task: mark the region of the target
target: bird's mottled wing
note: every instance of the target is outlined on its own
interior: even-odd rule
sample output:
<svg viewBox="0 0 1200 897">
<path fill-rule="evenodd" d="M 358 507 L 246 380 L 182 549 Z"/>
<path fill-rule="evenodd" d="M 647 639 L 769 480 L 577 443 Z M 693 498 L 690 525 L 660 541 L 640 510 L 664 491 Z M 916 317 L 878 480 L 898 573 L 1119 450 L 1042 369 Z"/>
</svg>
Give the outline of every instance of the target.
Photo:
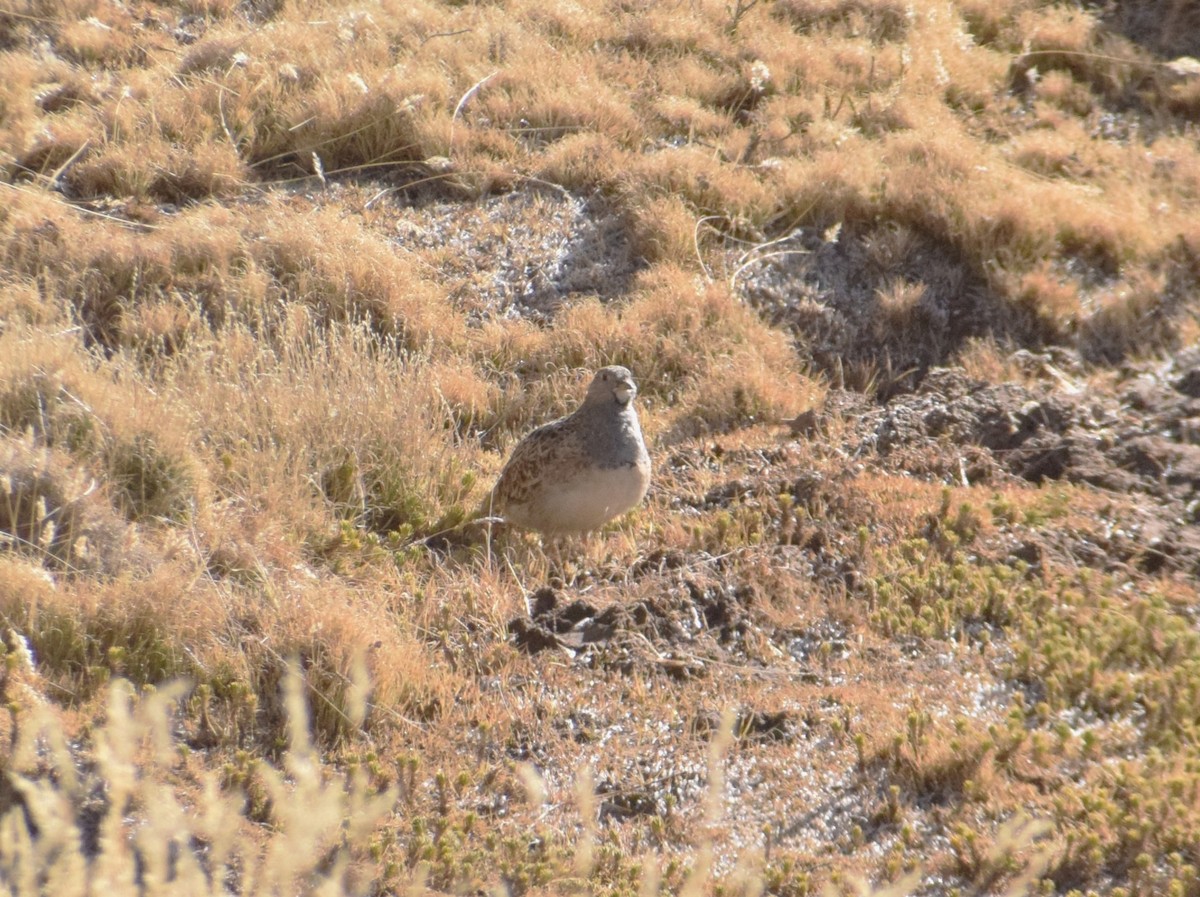
<svg viewBox="0 0 1200 897">
<path fill-rule="evenodd" d="M 546 474 L 552 471 L 566 471 L 576 461 L 581 466 L 586 462 L 584 447 L 573 417 L 567 417 L 545 425 L 533 431 L 515 447 L 492 492 L 492 501 L 496 509 L 502 511 L 506 505 L 527 503 L 545 484 Z"/>
</svg>

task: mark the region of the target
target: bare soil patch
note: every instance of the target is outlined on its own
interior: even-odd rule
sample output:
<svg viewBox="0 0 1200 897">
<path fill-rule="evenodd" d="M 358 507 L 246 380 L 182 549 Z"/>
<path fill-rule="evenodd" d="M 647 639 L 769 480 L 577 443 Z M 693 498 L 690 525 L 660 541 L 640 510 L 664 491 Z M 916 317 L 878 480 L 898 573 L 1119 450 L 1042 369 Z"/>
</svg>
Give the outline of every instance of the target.
<svg viewBox="0 0 1200 897">
<path fill-rule="evenodd" d="M 832 377 L 859 387 L 875 386 L 884 396 L 917 385 L 931 367 L 946 363 L 968 338 L 986 335 L 1023 345 L 1037 339 L 1037 321 L 997 295 L 954 247 L 901 225 L 890 223 L 867 228 L 839 229 L 829 234 L 806 228 L 734 260 L 737 288 L 770 321 L 794 332 L 801 353 Z"/>
<path fill-rule="evenodd" d="M 374 224 L 390 233 L 400 254 L 418 254 L 436 266 L 438 279 L 446 285 L 448 301 L 475 321 L 519 317 L 547 323 L 564 305 L 584 295 L 607 300 L 618 298 L 629 289 L 633 276 L 647 265 L 637 255 L 623 217 L 600 196 L 580 197 L 554 185 L 531 185 L 523 189 L 464 202 L 441 201 L 408 203 L 404 192 L 381 198 L 371 213 Z"/>
</svg>

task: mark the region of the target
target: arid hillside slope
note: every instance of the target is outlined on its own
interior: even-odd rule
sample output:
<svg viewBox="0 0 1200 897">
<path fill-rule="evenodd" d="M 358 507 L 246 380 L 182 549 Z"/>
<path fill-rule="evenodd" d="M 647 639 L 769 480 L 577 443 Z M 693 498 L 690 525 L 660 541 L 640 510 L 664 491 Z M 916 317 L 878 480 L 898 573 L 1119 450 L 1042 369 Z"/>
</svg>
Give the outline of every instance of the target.
<svg viewBox="0 0 1200 897">
<path fill-rule="evenodd" d="M 15 895 L 504 893 L 516 895 L 1200 894 L 1200 5 L 1189 0 L 1100 5 L 1008 0 L 757 0 L 288 3 L 283 0 L 0 0 L 0 828 L 0 877 Z M 587 538 L 554 541 L 470 520 L 519 437 L 577 404 L 591 371 L 608 363 L 632 369 L 655 477 L 645 505 Z"/>
</svg>

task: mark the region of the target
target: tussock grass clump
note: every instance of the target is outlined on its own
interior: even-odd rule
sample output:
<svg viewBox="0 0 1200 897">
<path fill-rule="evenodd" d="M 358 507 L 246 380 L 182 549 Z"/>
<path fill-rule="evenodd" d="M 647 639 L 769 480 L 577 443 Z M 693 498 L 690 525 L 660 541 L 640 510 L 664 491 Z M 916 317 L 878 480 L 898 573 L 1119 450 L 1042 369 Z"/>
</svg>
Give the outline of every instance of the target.
<svg viewBox="0 0 1200 897">
<path fill-rule="evenodd" d="M 385 242 L 334 210 L 317 215 L 301 227 L 284 216 L 266 219 L 258 262 L 276 279 L 278 300 L 302 303 L 312 307 L 320 320 L 334 322 L 368 321 L 383 337 L 395 339 L 403 348 L 418 349 L 435 340 L 449 348 L 462 339 L 459 318 L 438 305 L 441 295 L 435 286 Z"/>
<path fill-rule="evenodd" d="M 656 432 L 657 409 L 666 404 L 683 408 L 667 426 L 677 436 L 783 418 L 815 403 L 821 388 L 801 372 L 794 353 L 784 336 L 764 325 L 757 315 L 722 285 L 701 282 L 686 272 L 665 265 L 636 281 L 631 297 L 616 307 L 586 300 L 562 312 L 557 330 L 505 327 L 488 328 L 477 351 L 500 370 L 515 369 L 530 382 L 531 394 L 495 394 L 506 412 L 494 415 L 497 424 L 517 431 L 530 425 L 530 410 L 549 406 L 553 412 L 565 412 L 571 403 L 563 400 L 563 375 L 581 370 L 594 370 L 606 364 L 623 364 L 635 372 L 643 402 L 652 413 L 645 426 Z"/>
<path fill-rule="evenodd" d="M 244 185 L 245 177 L 244 168 L 235 151 L 230 146 L 206 144 L 186 151 L 166 141 L 148 141 L 144 156 L 132 158 L 119 147 L 90 154 L 77 165 L 73 165 L 63 178 L 73 195 L 85 199 L 117 195 L 158 202 L 182 205 L 200 200 L 233 195 Z M 153 162 L 153 168 L 147 173 L 147 155 Z M 40 163 L 44 171 L 53 156 Z"/>
<path fill-rule="evenodd" d="M 438 370 L 425 355 L 410 353 L 395 339 L 383 343 L 368 325 L 324 328 L 301 307 L 289 318 L 279 322 L 272 349 L 245 332 L 231 334 L 231 345 L 241 348 L 213 360 L 194 356 L 180 365 L 174 384 L 184 394 L 194 394 L 191 405 L 207 422 L 207 452 L 223 461 L 215 486 L 224 495 L 263 495 L 317 544 L 340 545 L 343 535 L 325 514 L 401 540 L 451 527 L 464 515 L 477 483 L 476 453 L 460 442 L 470 406 L 453 406 L 439 387 Z M 456 370 L 447 382 L 453 396 L 475 391 L 475 414 L 484 415 L 486 386 Z M 244 453 L 249 444 L 258 447 L 253 458 Z M 215 369 L 222 386 L 210 384 Z"/>
<path fill-rule="evenodd" d="M 191 501 L 194 484 L 187 460 L 164 450 L 152 436 L 146 433 L 137 433 L 130 440 L 116 443 L 107 452 L 106 462 L 108 479 L 115 491 L 118 506 L 133 520 L 148 518 L 179 522 L 186 520 L 192 512 Z"/>
<path fill-rule="evenodd" d="M 38 661 L 40 676 L 56 691 L 83 705 L 114 676 L 123 676 L 140 685 L 150 685 L 193 672 L 196 667 L 186 645 L 195 638 L 177 604 L 172 609 L 168 575 L 136 585 L 118 580 L 105 586 L 80 589 L 77 585 L 30 577 L 22 564 L 5 562 L 2 573 L 5 585 L 2 612 L 7 625 L 23 635 Z"/>
<path fill-rule="evenodd" d="M 436 288 L 380 238 L 334 211 L 303 222 L 291 221 L 279 207 L 239 212 L 213 208 L 189 211 L 144 234 L 118 225 L 80 220 L 61 204 L 42 200 L 25 205 L 6 222 L 8 259 L 16 272 L 38 278 L 58 296 L 68 298 L 89 340 L 107 349 L 134 348 L 152 355 L 168 354 L 229 324 L 240 323 L 262 329 L 271 327 L 280 303 L 301 303 L 312 307 L 325 322 L 368 320 L 385 336 L 398 336 L 415 348 L 435 337 L 451 344 L 459 340 L 455 317 L 438 310 Z"/>
<path fill-rule="evenodd" d="M 6 432 L 14 434 L 31 434 L 39 444 L 51 448 L 86 452 L 97 448 L 96 423 L 85 404 L 74 396 L 60 377 L 38 371 L 24 371 L 6 384 L 8 388 L 0 399 L 0 424 Z"/>
<path fill-rule="evenodd" d="M 0 334 L 0 344 L 12 348 L 0 376 L 0 433 L 10 433 L 14 444 L 25 444 L 28 449 L 8 457 L 14 477 L 19 468 L 42 483 L 52 467 L 76 471 L 46 500 L 64 508 L 53 515 L 69 513 L 69 496 L 89 493 L 97 487 L 130 520 L 149 519 L 182 522 L 195 511 L 201 481 L 182 431 L 182 420 L 165 404 L 132 382 L 117 387 L 96 369 L 96 361 L 62 339 L 24 341 L 19 333 Z M 64 484 L 81 478 L 95 480 L 87 490 Z M 29 466 L 34 456 L 44 459 Z"/>
<path fill-rule="evenodd" d="M 802 32 L 818 29 L 841 32 L 854 37 L 865 37 L 873 43 L 897 41 L 906 37 L 912 12 L 899 3 L 861 3 L 856 0 L 835 0 L 831 2 L 807 2 L 803 0 L 789 0 L 776 6 L 772 12 Z"/>
<path fill-rule="evenodd" d="M 10 438 L 0 441 L 0 543 L 7 549 L 35 555 L 53 564 L 73 565 L 82 549 L 85 507 L 96 485 L 81 470 L 73 468 L 48 448 L 35 449 L 32 438 Z"/>
</svg>

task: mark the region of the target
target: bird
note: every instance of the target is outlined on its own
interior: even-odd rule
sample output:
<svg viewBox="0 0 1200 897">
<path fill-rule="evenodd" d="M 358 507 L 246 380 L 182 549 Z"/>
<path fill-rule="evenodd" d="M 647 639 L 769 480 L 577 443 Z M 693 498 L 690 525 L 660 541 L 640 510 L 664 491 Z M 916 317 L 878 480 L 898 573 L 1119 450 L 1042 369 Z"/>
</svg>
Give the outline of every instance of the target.
<svg viewBox="0 0 1200 897">
<path fill-rule="evenodd" d="M 601 368 L 594 375 L 583 402 L 573 413 L 531 431 L 513 450 L 486 502 L 488 515 L 497 514 L 511 525 L 555 536 L 595 530 L 633 508 L 643 500 L 651 481 L 651 463 L 634 404 L 638 390 L 632 374 L 627 367 L 615 365 Z"/>
</svg>

